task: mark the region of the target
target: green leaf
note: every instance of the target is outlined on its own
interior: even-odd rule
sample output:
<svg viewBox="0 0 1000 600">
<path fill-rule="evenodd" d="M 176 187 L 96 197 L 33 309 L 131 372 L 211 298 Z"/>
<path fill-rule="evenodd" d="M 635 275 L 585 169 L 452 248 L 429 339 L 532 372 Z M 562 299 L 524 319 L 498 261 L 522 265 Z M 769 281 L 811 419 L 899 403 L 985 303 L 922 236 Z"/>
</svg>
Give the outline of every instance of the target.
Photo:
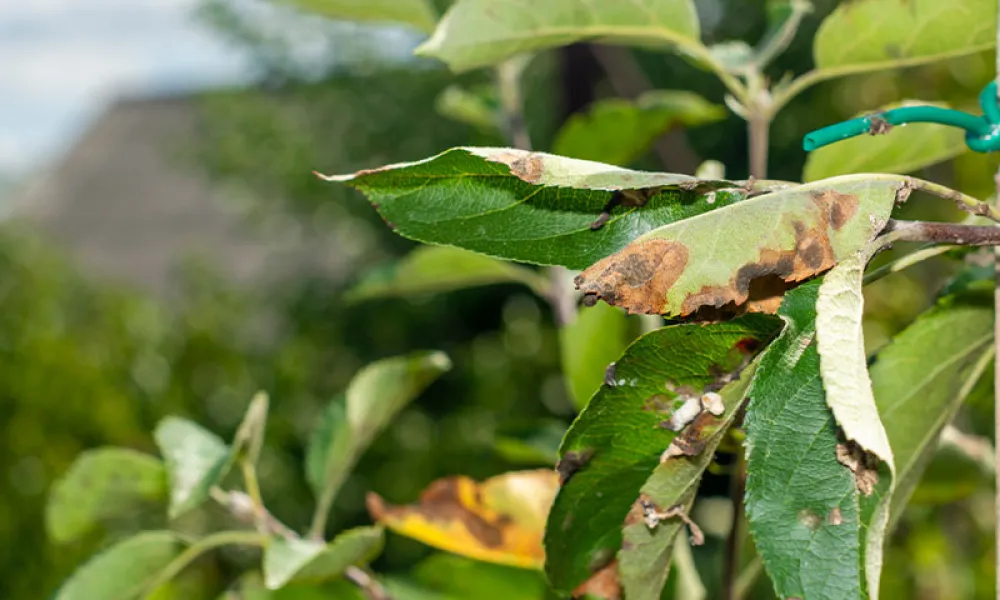
<svg viewBox="0 0 1000 600">
<path fill-rule="evenodd" d="M 898 485 L 890 515 L 890 524 L 900 518 L 907 504 L 922 505 L 941 505 L 954 503 L 967 498 L 991 483 L 994 477 L 993 471 L 952 445 L 942 445 L 935 450 L 936 444 L 931 444 L 931 457 L 919 475 L 919 479 L 908 501 L 903 498 Z M 901 484 L 907 483 L 901 479 Z"/>
<path fill-rule="evenodd" d="M 67 543 L 80 538 L 95 528 L 152 506 L 166 505 L 167 487 L 165 471 L 162 463 L 154 457 L 127 449 L 109 447 L 82 452 L 66 472 L 54 485 L 46 509 L 46 527 L 48 534 L 56 543 Z"/>
<path fill-rule="evenodd" d="M 471 287 L 508 283 L 519 283 L 527 286 L 540 296 L 547 294 L 548 283 L 544 276 L 532 270 L 454 247 L 419 247 L 398 262 L 373 270 L 346 293 L 345 299 L 352 302 L 361 302 L 373 299 L 389 297 L 406 297 L 424 294 L 443 293 Z"/>
<path fill-rule="evenodd" d="M 588 267 L 575 281 L 585 295 L 625 308 L 630 313 L 689 315 L 701 309 L 725 311 L 737 307 L 760 312 L 774 312 L 786 288 L 822 273 L 867 245 L 886 223 L 900 190 L 905 188 L 906 178 L 884 175 L 861 175 L 835 178 L 765 194 L 675 223 L 666 225 L 640 236 L 620 251 Z"/>
<path fill-rule="evenodd" d="M 883 549 L 889 518 L 889 504 L 897 476 L 892 448 L 876 404 L 868 369 L 862 330 L 863 304 L 862 290 L 864 270 L 876 248 L 865 248 L 839 264 L 826 275 L 819 289 L 816 305 L 816 332 L 817 348 L 820 358 L 820 373 L 828 404 L 846 440 L 857 444 L 865 454 L 865 460 L 878 461 L 878 470 L 888 470 L 888 494 L 881 497 L 873 509 L 870 521 L 866 523 L 868 531 L 862 546 L 867 590 L 877 598 L 883 558 Z"/>
<path fill-rule="evenodd" d="M 579 311 L 574 321 L 559 330 L 562 367 L 574 403 L 579 411 L 583 408 L 605 380 L 605 372 L 622 353 L 631 341 L 627 317 L 623 311 L 607 305 L 596 305 Z"/>
<path fill-rule="evenodd" d="M 498 432 L 494 440 L 493 447 L 496 454 L 508 462 L 520 465 L 555 465 L 558 459 L 558 449 L 567 429 L 566 424 L 560 421 L 545 421 L 547 422 L 516 430 L 506 430 Z"/>
<path fill-rule="evenodd" d="M 211 487 L 221 481 L 231 462 L 230 449 L 219 437 L 196 423 L 176 417 L 165 417 L 155 428 L 154 437 L 163 456 L 170 485 L 170 500 L 169 515 L 171 519 L 198 506 L 208 498 Z"/>
<path fill-rule="evenodd" d="M 414 580 L 430 589 L 457 599 L 462 598 L 480 600 L 541 600 L 546 598 L 546 585 L 543 575 L 537 571 L 522 569 L 476 561 L 452 554 L 437 553 L 423 560 L 414 567 L 411 573 Z"/>
<path fill-rule="evenodd" d="M 678 407 L 698 407 L 702 393 L 721 389 L 749 360 L 754 350 L 777 333 L 781 321 L 766 315 L 750 315 L 736 320 L 712 325 L 689 324 L 670 326 L 648 333 L 631 344 L 608 377 L 615 384 L 603 386 L 575 421 L 561 447 L 558 469 L 563 483 L 549 515 L 545 538 L 546 571 L 555 590 L 569 593 L 615 557 L 622 544 L 622 524 L 641 489 L 659 463 L 661 455 L 677 438 L 699 445 L 701 440 L 689 438 L 714 429 L 720 420 L 706 410 L 694 425 L 679 434 L 668 428 L 683 424 Z"/>
<path fill-rule="evenodd" d="M 334 19 L 366 21 L 393 21 L 411 25 L 422 31 L 429 32 L 434 29 L 437 18 L 436 12 L 429 0 L 280 0 L 304 10 Z"/>
<path fill-rule="evenodd" d="M 314 526 L 329 509 L 344 478 L 373 440 L 404 407 L 440 376 L 451 369 L 451 362 L 444 353 L 432 351 L 385 359 L 368 365 L 356 374 L 344 395 L 330 403 L 313 433 L 307 449 L 306 464 L 307 480 L 320 501 Z"/>
<path fill-rule="evenodd" d="M 386 221 L 401 235 L 425 243 L 456 246 L 501 258 L 581 269 L 625 246 L 636 237 L 659 226 L 742 201 L 746 194 L 739 183 L 702 181 L 689 176 L 634 171 L 608 165 L 545 154 L 498 148 L 456 148 L 420 162 L 399 164 L 349 175 L 323 178 L 346 183 L 364 192 Z M 662 188 L 639 193 L 646 204 L 625 198 L 610 211 L 611 219 L 596 231 L 591 229 L 617 191 Z M 680 186 L 700 188 L 692 191 L 679 190 Z"/>
<path fill-rule="evenodd" d="M 92 558 L 78 569 L 63 585 L 55 596 L 55 600 L 135 600 L 159 572 L 181 553 L 183 545 L 175 533 L 163 531 L 141 533 L 118 543 Z"/>
<path fill-rule="evenodd" d="M 841 3 L 822 23 L 814 40 L 814 61 L 818 71 L 828 71 L 827 77 L 873 70 L 908 66 L 975 53 L 994 47 L 997 27 L 997 6 L 993 0 L 965 0 L 960 3 L 948 3 L 937 0 L 854 0 Z"/>
<path fill-rule="evenodd" d="M 252 399 L 243 420 L 237 430 L 233 443 L 232 454 L 236 456 L 244 455 L 251 464 L 257 464 L 263 443 L 269 407 L 269 400 L 267 394 L 259 391 Z"/>
<path fill-rule="evenodd" d="M 879 352 L 871 369 L 873 392 L 895 457 L 898 477 L 890 511 L 892 521 L 898 519 L 935 451 L 941 430 L 953 417 L 992 359 L 993 327 L 993 304 L 992 281 L 987 281 L 941 299 L 936 306 L 922 315 Z"/>
<path fill-rule="evenodd" d="M 779 598 L 839 599 L 878 595 L 867 587 L 865 563 L 868 531 L 882 499 L 887 498 L 890 479 L 888 469 L 872 470 L 868 461 L 855 466 L 858 476 L 838 460 L 838 450 L 846 450 L 824 392 L 815 340 L 816 300 L 819 286 L 814 281 L 786 294 L 779 313 L 787 323 L 781 336 L 767 349 L 758 366 L 745 421 L 747 452 L 747 488 L 745 501 L 749 528 Z"/>
<path fill-rule="evenodd" d="M 384 530 L 380 527 L 360 527 L 342 532 L 328 544 L 309 540 L 274 538 L 266 547 L 263 560 L 263 569 L 266 587 L 272 590 L 279 589 L 292 582 L 320 582 L 340 577 L 349 566 L 365 564 L 376 557 L 380 553 L 384 543 Z"/>
<path fill-rule="evenodd" d="M 435 107 L 438 113 L 455 121 L 476 127 L 484 131 L 499 133 L 499 115 L 495 90 L 495 86 L 481 86 L 471 89 L 467 89 L 457 85 L 450 85 L 436 98 Z"/>
<path fill-rule="evenodd" d="M 690 510 L 703 472 L 714 457 L 715 451 L 743 403 L 757 366 L 755 362 L 744 368 L 738 379 L 725 386 L 720 392 L 726 411 L 701 432 L 699 437 L 704 445 L 701 452 L 691 457 L 674 457 L 659 464 L 642 487 L 641 494 L 661 513 L 679 505 L 686 514 Z M 672 517 L 661 521 L 652 528 L 643 520 L 643 508 L 637 503 L 626 520 L 622 533 L 624 543 L 618 554 L 619 571 L 626 598 L 630 600 L 658 600 L 667 580 L 675 536 L 686 526 L 680 517 Z"/>
<path fill-rule="evenodd" d="M 695 126 L 721 120 L 726 114 L 722 107 L 711 103 L 698 95 L 687 91 L 657 90 L 645 93 L 634 101 L 618 98 L 602 100 L 595 103 L 584 113 L 577 113 L 570 117 L 559 131 L 553 144 L 553 154 L 619 165 L 627 165 L 640 157 L 658 137 L 676 124 Z"/>
<path fill-rule="evenodd" d="M 699 46 L 700 28 L 694 4 L 691 0 L 623 0 L 615 2 L 590 2 L 586 0 L 548 0 L 544 3 L 530 6 L 511 0 L 457 0 L 438 24 L 431 38 L 417 49 L 417 54 L 439 58 L 456 72 L 495 64 L 511 56 L 571 44 L 584 39 L 621 45 L 635 45 L 648 47 Z"/>
<path fill-rule="evenodd" d="M 927 123 L 916 123 L 903 127 L 895 127 L 886 135 L 853 137 L 818 149 L 808 154 L 803 177 L 807 181 L 852 173 L 909 173 L 952 158 L 966 151 L 964 132 L 959 128 Z M 904 102 L 882 107 L 877 112 L 916 103 Z"/>
</svg>

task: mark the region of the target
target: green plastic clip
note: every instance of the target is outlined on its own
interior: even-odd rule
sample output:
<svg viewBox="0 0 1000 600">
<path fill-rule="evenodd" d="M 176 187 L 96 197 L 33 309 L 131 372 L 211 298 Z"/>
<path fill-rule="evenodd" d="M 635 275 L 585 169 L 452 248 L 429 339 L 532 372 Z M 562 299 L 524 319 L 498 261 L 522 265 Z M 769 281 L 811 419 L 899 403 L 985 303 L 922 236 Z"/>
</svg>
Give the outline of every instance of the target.
<svg viewBox="0 0 1000 600">
<path fill-rule="evenodd" d="M 968 147 L 974 151 L 984 153 L 1000 151 L 1000 105 L 997 98 L 997 86 L 995 81 L 987 85 L 981 93 L 979 99 L 984 114 L 980 116 L 973 115 L 960 111 L 932 106 L 912 106 L 893 109 L 842 122 L 810 132 L 803 139 L 803 150 L 811 151 L 836 142 L 863 134 L 877 135 L 885 133 L 894 126 L 920 122 L 936 123 L 961 128 L 966 131 L 965 141 Z"/>
</svg>

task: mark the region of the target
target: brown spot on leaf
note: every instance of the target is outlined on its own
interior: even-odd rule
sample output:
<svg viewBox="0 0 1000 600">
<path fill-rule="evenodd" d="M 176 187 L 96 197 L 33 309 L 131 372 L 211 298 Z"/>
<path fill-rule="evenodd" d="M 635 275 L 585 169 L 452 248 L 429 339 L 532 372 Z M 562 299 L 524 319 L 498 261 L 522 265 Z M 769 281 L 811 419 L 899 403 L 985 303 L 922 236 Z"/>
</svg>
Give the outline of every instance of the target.
<svg viewBox="0 0 1000 600">
<path fill-rule="evenodd" d="M 428 515 L 434 520 L 443 522 L 456 521 L 461 522 L 473 537 L 487 547 L 498 547 L 504 542 L 501 530 L 467 508 L 461 501 L 457 483 L 450 479 L 435 481 L 421 494 L 420 501 L 423 514 Z M 406 511 L 407 507 L 395 507 L 387 505 L 378 494 L 369 492 L 366 497 L 366 508 L 374 520 L 381 521 L 393 516 L 393 511 Z"/>
<path fill-rule="evenodd" d="M 785 292 L 795 285 L 829 270 L 836 263 L 830 233 L 841 229 L 858 214 L 859 202 L 856 196 L 828 190 L 814 193 L 812 198 L 816 211 L 812 226 L 800 220 L 791 222 L 795 238 L 794 247 L 781 249 L 763 248 L 757 259 L 738 268 L 729 281 L 719 285 L 707 285 L 683 299 L 679 316 L 693 315 L 700 320 L 720 320 L 748 312 L 776 313 Z M 589 298 L 600 299 L 634 314 L 664 314 L 667 293 L 684 272 L 689 260 L 690 250 L 682 243 L 661 239 L 649 239 L 632 244 L 586 269 L 576 280 L 577 287 Z"/>
<path fill-rule="evenodd" d="M 434 547 L 475 559 L 525 568 L 540 568 L 544 561 L 543 537 L 545 520 L 558 489 L 558 476 L 551 468 L 507 473 L 479 482 L 463 476 L 455 476 L 433 482 L 421 495 L 418 503 L 411 505 L 388 505 L 378 494 L 370 493 L 366 499 L 366 505 L 374 521 L 396 532 Z"/>
<path fill-rule="evenodd" d="M 821 215 L 827 215 L 829 224 L 835 231 L 839 230 L 849 221 L 854 217 L 858 210 L 859 206 L 859 201 L 856 196 L 848 194 L 842 194 L 832 190 L 818 193 L 813 195 L 814 202 L 818 205 L 821 211 Z"/>
<path fill-rule="evenodd" d="M 866 451 L 853 441 L 848 441 L 844 443 L 839 443 L 836 447 L 836 457 L 839 462 L 851 470 L 854 475 L 858 491 L 867 496 L 872 493 L 879 480 L 878 469 L 879 461 L 877 457 Z"/>
<path fill-rule="evenodd" d="M 822 525 L 822 518 L 813 511 L 809 509 L 802 509 L 797 514 L 797 520 L 808 528 L 813 531 L 817 530 Z"/>
<path fill-rule="evenodd" d="M 703 411 L 674 438 L 671 443 L 661 456 L 661 462 L 680 456 L 696 456 L 702 452 L 710 439 L 718 429 L 720 419 L 707 411 Z"/>
<path fill-rule="evenodd" d="M 653 239 L 629 245 L 621 251 L 594 264 L 575 279 L 576 288 L 584 292 L 584 298 L 602 299 L 613 305 L 620 306 L 632 314 L 659 314 L 663 312 L 666 294 L 684 271 L 688 260 L 688 249 L 682 244 L 665 240 Z"/>
<path fill-rule="evenodd" d="M 834 507 L 827 516 L 826 522 L 830 525 L 837 526 L 843 524 L 843 518 L 842 513 L 839 507 Z"/>
<path fill-rule="evenodd" d="M 585 581 L 572 591 L 572 598 L 578 598 L 589 595 L 607 600 L 621 600 L 622 596 L 622 588 L 618 572 L 617 561 L 613 561 L 595 572 Z"/>
<path fill-rule="evenodd" d="M 513 175 L 526 182 L 533 184 L 537 184 L 541 181 L 544 171 L 544 164 L 542 158 L 539 154 L 513 151 L 504 151 L 493 156 L 487 157 L 487 160 L 507 165 Z"/>
<path fill-rule="evenodd" d="M 559 475 L 559 482 L 561 486 L 566 484 L 578 470 L 587 464 L 594 454 L 593 448 L 581 451 L 576 450 L 567 452 L 558 462 L 556 466 L 556 470 Z"/>
</svg>

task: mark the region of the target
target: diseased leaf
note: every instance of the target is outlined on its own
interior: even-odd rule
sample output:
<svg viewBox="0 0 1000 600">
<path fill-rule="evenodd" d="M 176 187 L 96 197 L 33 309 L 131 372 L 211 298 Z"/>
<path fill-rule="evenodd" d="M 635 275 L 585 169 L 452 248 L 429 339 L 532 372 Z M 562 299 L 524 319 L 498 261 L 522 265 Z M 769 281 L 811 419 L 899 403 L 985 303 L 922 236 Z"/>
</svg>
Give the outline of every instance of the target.
<svg viewBox="0 0 1000 600">
<path fill-rule="evenodd" d="M 377 522 L 398 533 L 437 548 L 478 560 L 524 568 L 541 568 L 543 561 L 542 538 L 545 520 L 558 484 L 557 474 L 550 469 L 506 473 L 479 483 L 462 475 L 434 481 L 423 493 L 417 506 L 391 506 L 375 493 L 369 493 L 367 500 L 368 511 Z"/>
<path fill-rule="evenodd" d="M 964 133 L 960 128 L 928 123 L 916 123 L 902 127 L 895 127 L 885 135 L 853 137 L 809 152 L 803 175 L 805 182 L 852 173 L 889 173 L 906 174 L 952 158 L 966 151 Z M 904 102 L 882 107 L 875 112 L 917 103 Z"/>
<path fill-rule="evenodd" d="M 833 75 L 914 65 L 974 53 L 992 48 L 995 43 L 997 20 L 997 5 L 991 0 L 965 0 L 959 3 L 941 2 L 937 0 L 854 0 L 842 3 L 822 22 L 814 40 L 814 60 L 818 71 L 831 71 Z"/>
<path fill-rule="evenodd" d="M 582 308 L 573 322 L 562 327 L 559 332 L 562 367 L 574 403 L 578 410 L 582 409 L 604 382 L 606 372 L 631 342 L 627 318 L 622 310 L 605 305 Z"/>
<path fill-rule="evenodd" d="M 703 309 L 727 312 L 775 312 L 786 288 L 824 272 L 867 245 L 885 225 L 899 193 L 906 186 L 904 177 L 861 175 L 829 179 L 760 196 L 659 228 L 640 236 L 622 250 L 585 269 L 576 279 L 577 287 L 593 300 L 602 299 L 631 313 L 689 315 Z"/>
<path fill-rule="evenodd" d="M 162 462 L 154 457 L 127 449 L 108 447 L 82 452 L 66 472 L 54 485 L 46 509 L 46 531 L 56 543 L 67 543 L 82 537 L 97 527 L 153 506 L 166 505 L 167 495 L 166 474 Z"/>
<path fill-rule="evenodd" d="M 572 115 L 559 131 L 553 144 L 553 154 L 618 165 L 628 165 L 647 151 L 656 138 L 676 124 L 695 126 L 721 120 L 726 114 L 724 109 L 691 92 L 672 90 L 654 90 L 641 95 L 634 101 L 618 98 L 597 101 L 585 112 Z"/>
<path fill-rule="evenodd" d="M 885 466 L 878 468 L 853 452 L 838 434 L 837 424 L 827 403 L 820 374 L 820 361 L 816 346 L 815 318 L 818 284 L 812 281 L 786 294 L 779 313 L 786 322 L 784 331 L 762 356 L 751 391 L 745 422 L 747 453 L 747 488 L 745 502 L 750 531 L 777 593 L 780 598 L 838 599 L 877 596 L 877 591 L 868 589 L 865 561 L 869 546 L 868 534 L 877 508 L 888 495 L 891 475 Z"/>
<path fill-rule="evenodd" d="M 497 148 L 456 148 L 422 161 L 388 166 L 345 176 L 321 177 L 351 185 L 364 193 L 387 222 L 402 236 L 427 243 L 456 246 L 501 258 L 581 269 L 624 247 L 635 238 L 662 225 L 730 205 L 747 196 L 742 183 L 700 180 L 684 175 L 633 171 L 609 165 L 517 150 Z"/>
<path fill-rule="evenodd" d="M 266 588 L 273 590 L 279 589 L 292 582 L 306 582 L 317 583 L 340 577 L 349 566 L 365 564 L 375 558 L 381 551 L 384 541 L 384 534 L 381 527 L 359 527 L 339 533 L 329 544 L 309 540 L 276 538 L 269 543 L 264 552 L 263 567 Z"/>
<path fill-rule="evenodd" d="M 867 533 L 862 543 L 867 590 L 874 596 L 878 595 L 883 557 L 883 549 L 889 517 L 889 504 L 896 479 L 895 461 L 889 439 L 876 405 L 868 370 L 862 329 L 863 303 L 862 289 L 864 270 L 875 248 L 865 248 L 840 263 L 825 277 L 819 289 L 816 305 L 816 336 L 821 378 L 827 401 L 846 443 L 838 445 L 838 460 L 855 472 L 860 491 L 867 496 L 871 495 L 876 481 L 884 481 L 885 477 L 876 475 L 877 471 L 888 470 L 888 492 L 879 499 L 867 524 Z"/>
<path fill-rule="evenodd" d="M 640 498 L 633 506 L 625 522 L 622 533 L 623 543 L 618 555 L 618 567 L 625 595 L 630 600 L 658 600 L 667 580 L 674 542 L 677 534 L 689 528 L 682 517 L 690 511 L 702 474 L 714 456 L 715 451 L 744 400 L 756 369 L 756 363 L 751 363 L 740 374 L 739 379 L 728 384 L 719 392 L 725 407 L 724 412 L 717 416 L 704 412 L 705 418 L 712 417 L 710 425 L 703 425 L 701 417 L 691 424 L 689 428 L 698 428 L 700 452 L 692 456 L 676 456 L 660 463 L 642 487 Z M 696 528 L 689 533 L 700 543 L 700 534 Z M 677 516 L 667 516 L 674 512 Z"/>
<path fill-rule="evenodd" d="M 894 521 L 900 517 L 929 460 L 933 456 L 941 430 L 953 417 L 992 359 L 993 327 L 993 281 L 984 281 L 941 299 L 936 306 L 921 316 L 878 353 L 871 368 L 872 389 L 896 460 L 897 480 L 889 518 Z"/>
<path fill-rule="evenodd" d="M 650 47 L 690 46 L 699 43 L 700 27 L 692 0 L 623 0 L 611 3 L 589 2 L 585 0 L 548 0 L 543 4 L 527 5 L 521 2 L 488 0 L 458 0 L 443 17 L 430 39 L 417 49 L 417 54 L 439 58 L 456 72 L 494 64 L 514 55 L 567 45 L 577 41 L 588 40 L 624 45 L 636 45 Z"/>
<path fill-rule="evenodd" d="M 344 395 L 332 401 L 325 411 L 311 437 L 307 448 L 306 465 L 307 480 L 323 506 L 329 506 L 344 478 L 373 440 L 405 406 L 441 375 L 451 369 L 451 362 L 444 353 L 431 351 L 391 358 L 371 363 L 356 374 Z"/>
<path fill-rule="evenodd" d="M 416 249 L 399 261 L 371 271 L 345 294 L 345 299 L 355 302 L 387 297 L 405 297 L 427 294 L 443 293 L 471 287 L 508 283 L 524 284 L 541 297 L 547 293 L 548 283 L 543 276 L 532 270 L 458 248 L 424 246 Z"/>
<path fill-rule="evenodd" d="M 231 453 L 229 448 L 218 436 L 197 424 L 177 417 L 165 417 L 155 428 L 154 437 L 163 456 L 170 485 L 170 499 L 169 516 L 174 518 L 185 512 L 198 506 L 208 498 L 210 489 L 224 476 L 231 463 Z"/>
<path fill-rule="evenodd" d="M 780 319 L 763 315 L 749 315 L 732 321 L 710 325 L 687 324 L 663 327 L 636 340 L 608 373 L 608 379 L 579 416 L 564 439 L 557 469 L 563 483 L 548 519 L 545 542 L 547 558 L 546 569 L 551 584 L 558 592 L 569 593 L 611 562 L 622 545 L 622 525 L 667 448 L 694 456 L 667 460 L 687 463 L 703 459 L 702 450 L 710 444 L 699 436 L 718 429 L 721 418 L 702 408 L 703 397 L 722 389 L 748 365 L 755 351 L 780 330 Z"/>
<path fill-rule="evenodd" d="M 847 439 L 856 442 L 893 468 L 893 453 L 876 405 L 868 371 L 862 328 L 863 307 L 862 282 L 865 267 L 874 249 L 863 249 L 858 253 L 842 261 L 825 277 L 819 289 L 816 307 L 816 326 L 817 348 L 821 359 L 820 370 L 828 404 Z"/>
<path fill-rule="evenodd" d="M 404 23 L 429 33 L 434 29 L 437 18 L 436 12 L 429 0 L 280 0 L 304 10 L 335 19 L 359 21 L 383 21 Z"/>
<path fill-rule="evenodd" d="M 78 568 L 56 593 L 54 600 L 137 600 L 143 591 L 163 568 L 167 566 L 183 549 L 183 545 L 175 533 L 164 531 L 142 532 L 118 543 L 90 559 L 87 563 Z"/>
</svg>

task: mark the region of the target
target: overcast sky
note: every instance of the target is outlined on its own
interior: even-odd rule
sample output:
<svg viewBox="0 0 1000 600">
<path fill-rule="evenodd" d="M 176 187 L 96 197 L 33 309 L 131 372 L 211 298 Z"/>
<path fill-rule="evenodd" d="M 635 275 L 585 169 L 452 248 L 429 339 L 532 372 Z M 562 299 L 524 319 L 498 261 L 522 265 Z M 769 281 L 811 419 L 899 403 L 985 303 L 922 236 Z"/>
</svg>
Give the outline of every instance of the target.
<svg viewBox="0 0 1000 600">
<path fill-rule="evenodd" d="M 197 0 L 0 0 L 0 171 L 21 171 L 38 166 L 63 150 L 109 99 L 123 92 L 240 81 L 249 73 L 246 60 L 191 16 Z"/>
</svg>

